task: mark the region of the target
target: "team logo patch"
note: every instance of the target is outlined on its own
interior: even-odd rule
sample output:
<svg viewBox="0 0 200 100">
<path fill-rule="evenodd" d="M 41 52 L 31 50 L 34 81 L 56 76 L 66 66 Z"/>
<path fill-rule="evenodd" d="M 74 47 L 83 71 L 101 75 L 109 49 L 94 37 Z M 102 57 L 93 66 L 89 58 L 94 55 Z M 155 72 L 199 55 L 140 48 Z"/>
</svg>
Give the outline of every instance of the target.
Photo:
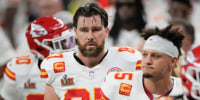
<svg viewBox="0 0 200 100">
<path fill-rule="evenodd" d="M 67 74 L 66 76 L 65 74 L 61 80 L 61 85 L 63 86 L 74 85 L 74 79 L 72 78 L 67 78 Z"/>
<path fill-rule="evenodd" d="M 57 73 L 61 72 L 65 72 L 65 62 L 57 62 L 55 63 L 54 64 L 54 72 Z"/>
<path fill-rule="evenodd" d="M 31 29 L 30 33 L 32 36 L 33 37 L 40 37 L 46 35 L 48 33 L 46 29 L 40 25 L 36 24 L 31 24 Z"/>
<path fill-rule="evenodd" d="M 41 69 L 40 77 L 43 78 L 48 78 L 48 75 L 45 69 Z"/>
<path fill-rule="evenodd" d="M 114 72 L 121 71 L 123 70 L 117 67 L 113 67 L 109 69 L 107 73 L 107 76 L 110 72 Z"/>
<path fill-rule="evenodd" d="M 125 83 L 121 83 L 119 91 L 119 94 L 126 95 L 126 96 L 130 96 L 131 91 L 132 87 L 133 86 Z"/>
<path fill-rule="evenodd" d="M 30 89 L 31 87 L 32 89 L 37 87 L 34 85 L 37 85 L 29 80 L 31 79 L 28 79 L 27 82 L 24 83 L 24 88 Z"/>
</svg>

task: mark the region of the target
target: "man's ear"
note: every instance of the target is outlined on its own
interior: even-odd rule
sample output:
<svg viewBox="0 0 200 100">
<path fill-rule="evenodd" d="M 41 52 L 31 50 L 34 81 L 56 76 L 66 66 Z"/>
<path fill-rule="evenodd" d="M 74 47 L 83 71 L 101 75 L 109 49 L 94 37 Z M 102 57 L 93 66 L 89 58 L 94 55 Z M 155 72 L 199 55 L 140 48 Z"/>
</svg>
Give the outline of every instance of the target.
<svg viewBox="0 0 200 100">
<path fill-rule="evenodd" d="M 108 37 L 109 33 L 109 28 L 106 28 L 106 39 Z"/>
<path fill-rule="evenodd" d="M 171 61 L 171 65 L 170 63 L 171 67 L 175 68 L 178 61 L 178 58 L 177 57 L 173 57 Z"/>
<path fill-rule="evenodd" d="M 74 31 L 77 37 L 77 30 L 78 29 L 74 28 Z"/>
</svg>

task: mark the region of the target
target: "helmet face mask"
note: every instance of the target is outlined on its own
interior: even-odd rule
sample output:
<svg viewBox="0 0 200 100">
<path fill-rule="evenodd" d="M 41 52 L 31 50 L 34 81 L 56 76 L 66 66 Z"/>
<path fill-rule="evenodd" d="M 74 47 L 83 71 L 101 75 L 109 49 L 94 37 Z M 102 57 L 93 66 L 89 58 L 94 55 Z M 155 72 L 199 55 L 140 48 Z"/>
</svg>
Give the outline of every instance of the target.
<svg viewBox="0 0 200 100">
<path fill-rule="evenodd" d="M 58 53 L 65 52 L 73 50 L 75 50 L 76 44 L 75 39 L 75 35 L 72 30 L 73 29 L 69 29 L 61 20 L 57 19 L 54 17 L 42 17 L 35 20 L 31 23 L 27 29 L 26 34 L 27 39 L 29 47 L 32 53 L 36 55 L 38 57 L 42 59 L 43 59 L 53 53 Z"/>
<path fill-rule="evenodd" d="M 181 77 L 184 89 L 186 94 L 191 97 L 195 99 L 199 99 L 198 100 L 200 99 L 200 59 L 194 61 L 190 63 L 188 63 L 188 64 L 181 67 Z"/>
<path fill-rule="evenodd" d="M 74 50 L 76 46 L 75 37 L 74 33 L 70 32 L 70 30 L 67 30 L 63 32 L 65 34 L 62 34 L 62 37 L 59 37 L 51 39 L 44 39 L 41 44 L 41 45 L 47 49 L 49 49 L 50 53 L 50 54 L 55 53 L 66 52 Z"/>
</svg>

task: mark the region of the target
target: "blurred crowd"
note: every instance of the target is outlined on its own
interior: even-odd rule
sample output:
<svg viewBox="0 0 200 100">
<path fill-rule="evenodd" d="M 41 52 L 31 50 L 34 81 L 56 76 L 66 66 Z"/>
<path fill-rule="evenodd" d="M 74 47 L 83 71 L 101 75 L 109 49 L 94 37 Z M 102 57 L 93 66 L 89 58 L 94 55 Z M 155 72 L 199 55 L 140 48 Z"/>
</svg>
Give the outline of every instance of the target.
<svg viewBox="0 0 200 100">
<path fill-rule="evenodd" d="M 181 18 L 185 20 L 191 24 L 194 28 L 194 40 L 190 48 L 197 46 L 200 42 L 200 26 L 199 22 L 200 22 L 199 16 L 200 8 L 200 0 L 135 0 L 139 1 L 134 4 L 117 4 L 115 0 L 0 0 L 0 19 L 1 29 L 5 32 L 2 34 L 6 35 L 12 47 L 17 52 L 17 56 L 23 54 L 29 50 L 26 47 L 26 41 L 24 33 L 28 24 L 35 19 L 44 16 L 55 16 L 61 18 L 66 23 L 72 22 L 73 15 L 77 8 L 89 2 L 97 2 L 108 12 L 109 16 L 109 22 L 110 34 L 107 40 L 108 41 L 106 45 L 107 47 L 114 46 L 122 46 L 126 45 L 135 48 L 140 48 L 139 42 L 141 41 L 139 34 L 141 33 L 144 28 L 150 28 L 157 27 L 162 28 L 169 24 L 169 22 L 175 18 Z M 179 4 L 175 2 L 181 2 Z M 138 10 L 133 10 L 136 8 Z M 123 7 L 127 6 L 128 8 Z"/>
</svg>

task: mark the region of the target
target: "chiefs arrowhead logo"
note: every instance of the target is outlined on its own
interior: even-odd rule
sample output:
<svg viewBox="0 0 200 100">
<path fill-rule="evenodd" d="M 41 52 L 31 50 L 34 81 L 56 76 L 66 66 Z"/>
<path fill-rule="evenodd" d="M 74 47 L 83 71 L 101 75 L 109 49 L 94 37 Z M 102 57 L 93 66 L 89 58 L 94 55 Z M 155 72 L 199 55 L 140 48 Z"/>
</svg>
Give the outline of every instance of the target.
<svg viewBox="0 0 200 100">
<path fill-rule="evenodd" d="M 34 32 L 38 35 L 42 35 L 44 32 L 44 30 L 33 30 L 33 32 Z"/>
<path fill-rule="evenodd" d="M 48 33 L 46 29 L 40 25 L 36 24 L 32 24 L 31 26 L 31 30 L 30 35 L 31 33 L 32 37 L 38 37 L 46 35 Z"/>
</svg>

